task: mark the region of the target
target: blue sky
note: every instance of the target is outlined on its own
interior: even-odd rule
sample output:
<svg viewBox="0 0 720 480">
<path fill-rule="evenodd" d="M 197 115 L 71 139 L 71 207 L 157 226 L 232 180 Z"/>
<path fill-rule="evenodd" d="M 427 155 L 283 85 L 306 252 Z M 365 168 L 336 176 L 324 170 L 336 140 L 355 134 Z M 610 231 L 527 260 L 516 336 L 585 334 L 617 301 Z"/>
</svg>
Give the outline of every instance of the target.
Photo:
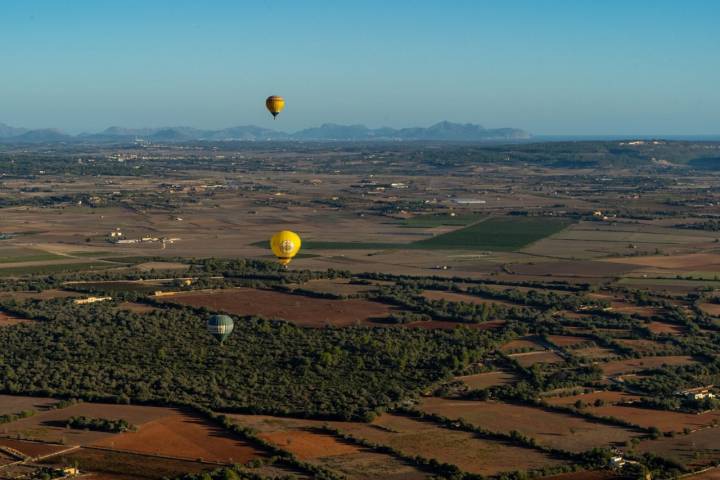
<svg viewBox="0 0 720 480">
<path fill-rule="evenodd" d="M 370 126 L 425 126 L 440 120 L 480 123 L 488 127 L 515 126 L 539 134 L 720 134 L 720 2 L 713 0 L 533 0 L 413 0 L 260 0 L 246 1 L 120 0 L 1 0 L 0 5 L 0 122 L 32 128 L 54 126 L 72 132 L 101 130 L 110 125 L 139 126 L 183 125 L 210 128 L 250 124 L 293 130 L 326 122 L 364 123 Z M 288 106 L 275 123 L 264 110 L 264 98 L 272 93 L 285 96 Z"/>
</svg>

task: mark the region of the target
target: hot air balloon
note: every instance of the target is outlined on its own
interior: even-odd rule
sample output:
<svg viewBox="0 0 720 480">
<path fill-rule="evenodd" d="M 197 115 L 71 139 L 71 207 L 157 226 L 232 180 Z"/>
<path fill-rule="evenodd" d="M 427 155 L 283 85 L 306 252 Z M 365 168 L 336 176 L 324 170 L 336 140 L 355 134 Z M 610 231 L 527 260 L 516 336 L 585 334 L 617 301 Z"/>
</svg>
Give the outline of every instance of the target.
<svg viewBox="0 0 720 480">
<path fill-rule="evenodd" d="M 277 257 L 280 264 L 287 266 L 295 255 L 297 254 L 301 247 L 301 239 L 295 232 L 284 230 L 274 234 L 270 240 L 270 247 L 274 255 Z"/>
<path fill-rule="evenodd" d="M 224 315 L 212 315 L 207 322 L 207 331 L 217 339 L 222 344 L 231 334 L 234 328 L 234 322 L 231 317 Z"/>
<path fill-rule="evenodd" d="M 271 114 L 272 114 L 275 119 L 279 113 L 284 109 L 285 103 L 284 99 L 282 97 L 273 95 L 266 99 L 266 107 Z"/>
</svg>

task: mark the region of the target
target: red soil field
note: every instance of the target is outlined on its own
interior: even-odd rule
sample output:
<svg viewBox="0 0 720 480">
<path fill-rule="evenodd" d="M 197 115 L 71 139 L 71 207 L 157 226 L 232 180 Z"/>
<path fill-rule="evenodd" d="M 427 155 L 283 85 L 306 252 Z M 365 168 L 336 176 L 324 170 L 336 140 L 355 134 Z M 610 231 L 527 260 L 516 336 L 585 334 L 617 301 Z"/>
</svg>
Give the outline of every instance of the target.
<svg viewBox="0 0 720 480">
<path fill-rule="evenodd" d="M 89 448 L 81 448 L 71 452 L 50 457 L 42 462 L 49 465 L 65 466 L 77 464 L 82 472 L 93 472 L 91 478 L 105 480 L 135 480 L 139 479 L 160 480 L 166 478 L 174 478 L 189 473 L 196 473 L 212 469 L 217 466 L 190 461 L 171 459 Z"/>
<path fill-rule="evenodd" d="M 640 266 L 683 270 L 700 271 L 715 271 L 720 270 L 720 255 L 708 253 L 697 253 L 691 254 L 668 256 L 651 256 L 625 257 L 605 260 L 609 262 L 618 262 Z"/>
<path fill-rule="evenodd" d="M 699 305 L 700 309 L 709 315 L 716 316 L 720 316 L 720 304 L 714 303 L 710 303 L 706 302 Z"/>
<path fill-rule="evenodd" d="M 263 438 L 300 457 L 340 473 L 350 480 L 372 480 L 378 478 L 393 480 L 422 480 L 430 476 L 392 455 L 375 452 L 365 448 L 356 446 L 341 439 L 313 431 L 313 429 L 327 424 L 338 429 L 357 428 L 366 424 L 351 422 L 326 422 L 322 421 L 258 415 L 230 415 L 237 423 L 253 429 Z"/>
<path fill-rule="evenodd" d="M 167 297 L 166 301 L 199 307 L 203 306 L 212 310 L 221 311 L 237 315 L 256 315 L 268 318 L 284 319 L 301 326 L 319 328 L 329 325 L 338 326 L 348 326 L 367 323 L 370 318 L 387 316 L 391 310 L 389 306 L 375 302 L 357 299 L 337 300 L 315 298 L 279 292 L 246 288 L 235 288 L 222 290 L 183 293 Z"/>
<path fill-rule="evenodd" d="M 533 337 L 522 337 L 524 338 L 519 338 L 506 343 L 501 346 L 500 349 L 503 352 L 508 352 L 524 350 L 533 351 L 542 351 L 547 349 L 536 341 Z"/>
<path fill-rule="evenodd" d="M 599 365 L 603 371 L 604 374 L 608 376 L 637 372 L 648 369 L 660 367 L 665 364 L 670 365 L 687 365 L 695 362 L 692 357 L 686 356 L 656 356 L 654 357 L 645 357 L 638 359 L 633 359 L 613 361 L 605 363 Z"/>
<path fill-rule="evenodd" d="M 426 412 L 437 414 L 450 419 L 461 419 L 487 430 L 508 433 L 514 429 L 535 439 L 541 445 L 581 453 L 594 447 L 606 446 L 625 441 L 640 434 L 625 428 L 590 422 L 583 418 L 547 411 L 539 408 L 495 402 L 453 400 L 431 397 L 421 400 L 420 409 Z"/>
<path fill-rule="evenodd" d="M 577 336 L 557 335 L 549 335 L 548 340 L 555 345 L 559 347 L 569 347 L 577 345 L 593 342 L 586 337 Z"/>
<path fill-rule="evenodd" d="M 304 460 L 315 459 L 321 457 L 332 456 L 358 452 L 360 450 L 356 446 L 338 441 L 335 437 L 319 433 L 297 430 L 287 430 L 264 433 L 258 435 L 268 442 L 272 443 Z"/>
<path fill-rule="evenodd" d="M 128 452 L 167 456 L 185 459 L 200 459 L 207 461 L 230 463 L 243 463 L 256 458 L 265 457 L 264 453 L 256 449 L 240 438 L 221 428 L 213 425 L 196 415 L 174 410 L 171 414 L 144 424 L 135 432 L 126 432 L 108 437 L 94 443 L 94 445 Z"/>
<path fill-rule="evenodd" d="M 683 327 L 676 325 L 663 322 L 656 321 L 652 321 L 646 325 L 653 333 L 660 334 L 665 334 L 680 335 L 683 331 Z"/>
<path fill-rule="evenodd" d="M 65 408 L 46 411 L 8 424 L 0 425 L 0 433 L 11 435 L 21 435 L 27 439 L 58 443 L 63 443 L 67 445 L 90 445 L 114 434 L 110 433 L 66 428 L 66 424 L 71 416 L 84 416 L 96 418 L 117 419 L 124 419 L 135 426 L 141 426 L 149 421 L 166 416 L 174 412 L 176 410 L 166 408 L 138 406 L 107 404 L 81 403 Z"/>
<path fill-rule="evenodd" d="M 57 445 L 45 443 L 26 441 L 0 437 L 0 446 L 4 447 L 8 447 L 18 451 L 30 457 L 35 457 L 48 455 L 67 450 L 71 447 L 63 445 Z"/>
<path fill-rule="evenodd" d="M 720 468 L 716 467 L 702 473 L 688 477 L 692 480 L 720 480 Z"/>
<path fill-rule="evenodd" d="M 720 411 L 716 411 L 699 414 L 693 414 L 649 409 L 637 408 L 630 406 L 618 406 L 609 405 L 601 407 L 589 407 L 587 410 L 598 416 L 614 417 L 622 419 L 645 428 L 656 427 L 663 432 L 681 432 L 685 428 L 695 430 L 712 425 L 714 421 L 720 422 Z M 720 436 L 718 446 L 720 449 Z"/>
<path fill-rule="evenodd" d="M 505 385 L 517 381 L 517 377 L 513 373 L 505 371 L 492 371 L 494 372 L 489 372 L 456 377 L 455 380 L 461 381 L 471 389 L 481 389 L 499 385 Z"/>
</svg>

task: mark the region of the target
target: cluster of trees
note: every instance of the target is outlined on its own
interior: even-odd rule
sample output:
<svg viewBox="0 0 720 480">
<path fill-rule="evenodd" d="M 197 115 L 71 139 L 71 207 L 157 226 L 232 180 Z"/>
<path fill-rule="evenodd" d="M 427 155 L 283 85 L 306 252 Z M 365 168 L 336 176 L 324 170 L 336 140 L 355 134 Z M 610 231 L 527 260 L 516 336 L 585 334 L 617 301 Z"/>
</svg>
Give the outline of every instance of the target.
<svg viewBox="0 0 720 480">
<path fill-rule="evenodd" d="M 95 418 L 83 416 L 72 416 L 67 422 L 67 427 L 75 429 L 83 429 L 114 433 L 120 433 L 129 431 L 133 431 L 137 428 L 124 419 L 116 419 L 116 420 L 100 418 Z"/>
<path fill-rule="evenodd" d="M 65 299 L 30 301 L 17 305 L 4 304 L 0 306 L 22 315 L 43 321 L 0 330 L 0 392 L 28 393 L 122 402 L 130 401 L 181 405 L 193 401 L 215 408 L 235 411 L 335 418 L 364 418 L 376 411 L 413 395 L 471 362 L 476 362 L 505 339 L 501 333 L 459 328 L 450 331 L 381 328 L 303 329 L 287 323 L 249 317 L 236 320 L 234 334 L 221 347 L 205 330 L 206 318 L 190 308 L 170 308 L 143 314 L 117 310 L 111 302 L 77 306 Z"/>
</svg>

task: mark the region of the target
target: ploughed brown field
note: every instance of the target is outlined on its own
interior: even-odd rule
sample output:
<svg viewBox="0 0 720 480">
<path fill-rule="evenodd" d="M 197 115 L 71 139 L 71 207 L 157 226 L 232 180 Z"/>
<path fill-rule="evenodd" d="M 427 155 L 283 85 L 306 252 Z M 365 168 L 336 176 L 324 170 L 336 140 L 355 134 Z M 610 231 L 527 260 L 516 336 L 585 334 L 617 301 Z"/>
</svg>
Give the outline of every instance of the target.
<svg viewBox="0 0 720 480">
<path fill-rule="evenodd" d="M 523 367 L 529 367 L 538 363 L 562 363 L 563 359 L 555 353 L 551 351 L 541 351 L 537 352 L 519 353 L 510 355 L 517 363 Z"/>
<path fill-rule="evenodd" d="M 93 472 L 91 478 L 103 480 L 118 480 L 141 479 L 159 480 L 165 478 L 173 478 L 189 473 L 198 473 L 203 471 L 212 470 L 215 466 L 192 461 L 162 458 L 93 448 L 81 448 L 70 452 L 50 457 L 43 461 L 43 463 L 60 467 L 77 464 L 81 472 Z"/>
<path fill-rule="evenodd" d="M 720 435 L 720 428 L 706 428 L 686 435 L 677 435 L 671 438 L 665 437 L 655 440 L 644 440 L 637 446 L 636 450 L 641 453 L 649 452 L 675 461 L 690 468 L 706 467 L 720 460 L 720 446 L 718 446 L 718 435 Z"/>
<path fill-rule="evenodd" d="M 494 304 L 509 307 L 518 307 L 519 305 L 498 300 L 492 300 L 479 297 L 472 295 L 454 292 L 431 290 L 426 290 L 422 292 L 422 296 L 430 300 L 444 300 L 450 302 L 461 302 L 479 305 L 483 305 L 485 304 L 490 305 Z"/>
<path fill-rule="evenodd" d="M 28 441 L 9 438 L 0 437 L 0 447 L 7 447 L 18 451 L 29 457 L 36 457 L 54 454 L 69 449 L 68 446 Z"/>
<path fill-rule="evenodd" d="M 548 340 L 555 345 L 559 347 L 572 347 L 572 346 L 584 344 L 592 342 L 589 338 L 580 336 L 558 335 L 549 335 Z"/>
<path fill-rule="evenodd" d="M 543 400 L 550 405 L 555 405 L 566 406 L 573 405 L 579 400 L 584 402 L 590 404 L 598 400 L 602 400 L 607 404 L 611 404 L 634 401 L 639 399 L 641 397 L 621 392 L 611 391 L 599 391 L 568 396 L 564 396 L 544 397 Z"/>
<path fill-rule="evenodd" d="M 471 389 L 482 389 L 500 385 L 505 385 L 517 381 L 517 377 L 511 372 L 501 370 L 497 371 L 481 373 L 456 377 L 455 380 L 461 381 Z"/>
<path fill-rule="evenodd" d="M 350 425 L 363 425 L 350 422 L 330 422 L 258 415 L 229 415 L 239 424 L 251 428 L 262 438 L 293 454 L 302 460 L 319 465 L 341 474 L 350 480 L 369 480 L 381 478 L 392 480 L 422 480 L 428 478 L 428 474 L 390 454 L 379 453 L 329 434 L 320 432 L 317 428 L 327 425 L 340 429 Z"/>
<path fill-rule="evenodd" d="M 720 255 L 712 253 L 695 253 L 691 254 L 667 256 L 649 256 L 627 257 L 606 259 L 607 262 L 629 264 L 639 266 L 660 268 L 699 271 L 715 271 L 720 270 Z"/>
<path fill-rule="evenodd" d="M 599 365 L 605 375 L 609 376 L 630 373 L 660 367 L 663 365 L 688 365 L 695 362 L 691 356 L 657 356 L 645 357 L 638 359 L 632 359 L 613 361 L 603 363 Z"/>
<path fill-rule="evenodd" d="M 165 301 L 198 307 L 205 307 L 211 310 L 220 311 L 236 315 L 255 315 L 273 319 L 283 319 L 301 326 L 319 328 L 329 325 L 336 326 L 349 326 L 361 324 L 372 324 L 371 318 L 387 317 L 391 310 L 389 306 L 375 302 L 357 299 L 341 300 L 323 299 L 272 291 L 247 288 L 234 288 L 221 290 L 182 293 L 168 297 Z"/>
<path fill-rule="evenodd" d="M 26 439 L 58 443 L 69 445 L 88 445 L 114 435 L 112 433 L 65 428 L 68 421 L 72 416 L 84 416 L 94 418 L 102 418 L 114 420 L 123 419 L 136 426 L 141 426 L 151 420 L 171 414 L 175 410 L 166 408 L 108 404 L 80 403 L 66 408 L 44 411 L 30 417 L 6 424 L 0 425 L 0 433 L 10 436 L 19 435 Z"/>
<path fill-rule="evenodd" d="M 630 429 L 591 422 L 582 418 L 543 410 L 539 408 L 495 402 L 451 400 L 436 397 L 424 398 L 420 405 L 420 410 L 452 419 L 463 419 L 472 424 L 487 430 L 508 433 L 514 430 L 533 438 L 541 445 L 576 452 L 582 452 L 598 446 L 607 446 L 626 441 L 641 434 Z"/>
<path fill-rule="evenodd" d="M 647 328 L 651 330 L 654 334 L 666 334 L 679 335 L 683 332 L 683 327 L 676 325 L 668 323 L 656 321 L 653 321 L 647 324 Z"/>
<path fill-rule="evenodd" d="M 532 351 L 542 351 L 547 349 L 538 342 L 536 338 L 532 337 L 524 337 L 512 340 L 504 344 L 500 347 L 500 350 L 505 353 L 510 352 L 523 350 Z"/>
<path fill-rule="evenodd" d="M 152 455 L 156 455 L 187 459 L 201 459 L 205 461 L 225 463 L 245 463 L 250 460 L 266 456 L 264 452 L 259 451 L 242 439 L 194 414 L 164 408 L 166 414 L 141 425 L 136 432 L 127 432 L 106 437 L 98 441 L 94 442 L 93 446 L 109 448 L 115 450 Z"/>
<path fill-rule="evenodd" d="M 0 395 L 0 415 L 15 414 L 24 411 L 31 410 L 35 411 L 46 410 L 53 405 L 57 403 L 57 400 L 48 398 L 10 395 Z M 0 424 L 0 429 L 3 427 Z"/>
<path fill-rule="evenodd" d="M 383 414 L 370 424 L 356 423 L 339 424 L 334 422 L 333 426 L 356 438 L 361 438 L 374 443 L 391 446 L 407 455 L 417 456 L 453 464 L 467 472 L 484 475 L 490 475 L 517 470 L 537 469 L 546 466 L 564 464 L 564 460 L 552 458 L 536 450 L 523 448 L 497 441 L 491 441 L 480 438 L 471 433 L 443 428 L 434 423 L 391 414 Z"/>
<path fill-rule="evenodd" d="M 599 407 L 588 407 L 589 411 L 598 416 L 613 417 L 618 418 L 645 428 L 656 427 L 663 432 L 681 432 L 686 428 L 694 430 L 706 427 L 713 424 L 714 421 L 720 422 L 720 411 L 715 411 L 699 414 L 693 414 L 660 410 L 637 408 L 631 406 L 609 405 Z"/>
</svg>

